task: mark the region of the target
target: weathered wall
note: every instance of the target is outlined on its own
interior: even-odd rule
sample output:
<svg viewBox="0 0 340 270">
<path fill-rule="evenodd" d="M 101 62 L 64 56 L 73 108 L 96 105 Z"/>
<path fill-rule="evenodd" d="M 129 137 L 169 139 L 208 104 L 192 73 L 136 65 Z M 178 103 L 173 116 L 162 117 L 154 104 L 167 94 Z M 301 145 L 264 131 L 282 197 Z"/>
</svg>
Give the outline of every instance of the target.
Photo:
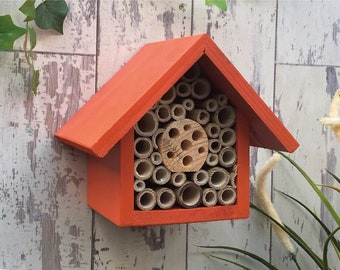
<svg viewBox="0 0 340 270">
<path fill-rule="evenodd" d="M 331 98 L 338 85 L 340 58 L 340 3 L 335 1 L 229 0 L 227 12 L 222 12 L 215 7 L 206 7 L 203 1 L 98 0 L 68 1 L 70 11 L 64 26 L 65 34 L 61 36 L 49 31 L 38 31 L 38 45 L 35 50 L 35 64 L 42 72 L 38 96 L 34 97 L 29 92 L 28 71 L 19 41 L 16 45 L 17 52 L 0 52 L 0 268 L 7 269 L 154 269 L 227 269 L 222 263 L 207 258 L 197 244 L 224 244 L 233 245 L 253 251 L 275 263 L 279 269 L 291 269 L 283 249 L 272 234 L 268 223 L 253 211 L 249 220 L 244 220 L 135 228 L 119 228 L 88 208 L 86 202 L 86 155 L 58 142 L 52 135 L 64 123 L 145 43 L 200 33 L 208 33 L 299 141 L 301 146 L 293 156 L 312 176 L 324 183 L 333 183 L 322 168 L 327 168 L 340 175 L 337 156 L 340 146 L 329 129 L 319 126 L 317 119 L 326 115 Z M 285 161 L 275 170 L 273 181 L 267 188 L 277 188 L 303 199 L 329 223 L 330 218 L 313 193 Z M 300 210 L 273 192 L 274 200 L 284 221 L 298 229 L 302 236 L 306 236 L 316 250 L 321 249 L 319 240 L 324 239 L 317 226 L 306 220 Z M 251 148 L 251 179 L 252 190 L 256 171 L 270 155 L 270 151 Z M 23 0 L 1 0 L 0 14 L 12 13 L 18 25 L 24 19 L 16 12 Z M 328 196 L 336 208 L 340 208 L 339 196 L 326 190 Z M 237 258 L 254 269 L 262 269 L 262 266 Z M 305 260 L 303 269 L 314 269 L 314 265 Z M 301 250 L 298 256 L 305 256 Z"/>
</svg>

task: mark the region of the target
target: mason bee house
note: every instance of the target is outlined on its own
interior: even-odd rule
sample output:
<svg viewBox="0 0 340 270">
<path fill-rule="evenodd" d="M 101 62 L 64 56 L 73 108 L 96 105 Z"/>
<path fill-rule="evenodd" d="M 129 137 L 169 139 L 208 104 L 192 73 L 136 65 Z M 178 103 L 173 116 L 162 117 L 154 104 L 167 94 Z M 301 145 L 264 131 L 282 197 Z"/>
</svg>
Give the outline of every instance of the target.
<svg viewBox="0 0 340 270">
<path fill-rule="evenodd" d="M 249 214 L 249 145 L 291 152 L 298 148 L 298 143 L 209 37 L 204 34 L 194 36 L 147 44 L 82 107 L 56 134 L 61 141 L 88 153 L 88 202 L 89 206 L 119 226 L 138 226 L 247 218 Z"/>
</svg>

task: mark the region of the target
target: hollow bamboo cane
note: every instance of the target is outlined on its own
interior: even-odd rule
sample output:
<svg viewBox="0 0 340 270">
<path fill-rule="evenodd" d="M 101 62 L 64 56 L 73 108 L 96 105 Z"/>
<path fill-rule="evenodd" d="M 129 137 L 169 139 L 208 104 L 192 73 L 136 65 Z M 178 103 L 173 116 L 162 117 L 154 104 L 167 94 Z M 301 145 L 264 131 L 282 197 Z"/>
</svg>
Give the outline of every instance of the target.
<svg viewBox="0 0 340 270">
<path fill-rule="evenodd" d="M 152 174 L 152 176 L 151 181 L 152 181 L 156 184 L 160 185 L 164 185 L 169 181 L 171 176 L 171 172 L 164 166 L 160 165 L 161 166 L 156 166 Z"/>
<path fill-rule="evenodd" d="M 135 192 L 139 192 L 143 191 L 146 187 L 146 183 L 142 180 L 138 179 L 135 179 L 134 184 L 134 190 Z"/>
<path fill-rule="evenodd" d="M 167 104 L 160 104 L 160 105 L 156 107 L 155 112 L 156 117 L 159 122 L 167 122 L 171 119 L 171 115 L 170 106 Z"/>
<path fill-rule="evenodd" d="M 187 178 L 186 174 L 182 172 L 174 172 L 176 173 L 172 173 L 169 183 L 174 186 L 176 187 L 180 187 L 186 182 Z"/>
<path fill-rule="evenodd" d="M 174 205 L 176 201 L 176 197 L 174 192 L 172 189 L 163 187 L 161 188 L 156 189 L 156 195 L 157 205 L 162 209 L 170 209 Z"/>
<path fill-rule="evenodd" d="M 201 69 L 198 63 L 196 63 L 181 77 L 182 81 L 187 82 L 191 82 L 195 80 L 199 77 L 201 73 Z"/>
<path fill-rule="evenodd" d="M 230 128 L 223 128 L 220 133 L 219 136 L 219 140 L 222 146 L 233 146 L 236 142 L 236 134 L 234 129 Z"/>
<path fill-rule="evenodd" d="M 204 100 L 201 105 L 203 109 L 207 110 L 209 112 L 213 112 L 217 111 L 217 110 L 219 107 L 218 101 L 217 100 L 212 98 L 207 98 L 209 99 Z"/>
<path fill-rule="evenodd" d="M 209 95 L 211 91 L 211 85 L 209 81 L 207 79 L 203 78 L 199 78 L 192 82 L 191 87 L 191 95 L 194 99 L 201 100 L 206 99 Z"/>
<path fill-rule="evenodd" d="M 235 149 L 232 147 L 223 147 L 219 153 L 219 164 L 224 167 L 229 168 L 235 165 L 236 164 L 237 156 Z"/>
<path fill-rule="evenodd" d="M 150 157 L 150 159 L 152 163 L 152 164 L 156 165 L 156 166 L 161 164 L 163 162 L 161 154 L 158 152 L 153 152 Z"/>
<path fill-rule="evenodd" d="M 189 98 L 185 98 L 182 102 L 182 104 L 186 110 L 187 111 L 192 111 L 194 109 L 195 105 L 194 101 L 193 100 Z"/>
<path fill-rule="evenodd" d="M 173 103 L 173 102 L 176 98 L 176 89 L 174 85 L 173 87 L 168 90 L 161 98 L 159 101 L 159 103 L 163 104 L 167 104 L 168 105 L 172 103 Z"/>
<path fill-rule="evenodd" d="M 220 107 L 223 107 L 227 105 L 228 104 L 228 100 L 227 96 L 221 93 L 216 93 L 218 94 L 214 94 L 213 97 L 217 102 Z"/>
<path fill-rule="evenodd" d="M 217 197 L 217 191 L 215 189 L 211 188 L 205 188 L 204 190 L 203 188 L 202 203 L 203 205 L 207 207 L 212 207 L 216 205 L 218 200 Z"/>
<path fill-rule="evenodd" d="M 237 198 L 236 190 L 230 186 L 229 185 L 224 188 L 218 191 L 217 196 L 219 204 L 224 205 L 231 205 L 235 203 Z"/>
<path fill-rule="evenodd" d="M 147 158 L 151 155 L 153 151 L 153 147 L 151 139 L 150 139 L 147 137 L 139 137 L 135 139 L 134 144 L 134 153 L 137 158 Z"/>
<path fill-rule="evenodd" d="M 212 153 L 208 153 L 206 161 L 206 164 L 212 167 L 217 165 L 219 161 L 218 158 L 218 154 Z"/>
<path fill-rule="evenodd" d="M 219 167 L 214 167 L 208 170 L 209 176 L 209 178 L 208 183 L 210 187 L 215 189 L 218 190 L 223 189 L 229 182 L 230 177 L 228 171 L 223 168 Z"/>
<path fill-rule="evenodd" d="M 201 187 L 196 185 L 192 182 L 186 182 L 183 186 L 179 187 L 175 192 L 176 196 L 176 203 L 185 208 L 192 208 L 196 207 L 201 204 L 202 198 L 202 194 L 203 192 Z"/>
<path fill-rule="evenodd" d="M 188 118 L 189 118 L 193 120 L 202 125 L 206 125 L 210 120 L 210 113 L 203 109 L 193 109 L 193 110 L 188 112 L 187 114 Z"/>
<path fill-rule="evenodd" d="M 208 142 L 208 148 L 210 153 L 219 153 L 219 152 L 221 149 L 221 144 L 219 140 L 217 139 L 209 139 Z"/>
<path fill-rule="evenodd" d="M 209 175 L 207 171 L 202 169 L 198 171 L 194 173 L 193 173 L 192 177 L 192 181 L 197 185 L 202 186 L 208 183 L 209 177 Z"/>
<path fill-rule="evenodd" d="M 185 118 L 186 116 L 186 111 L 185 107 L 181 104 L 175 104 L 177 103 L 170 105 L 171 117 L 175 120 L 180 120 Z"/>
<path fill-rule="evenodd" d="M 149 158 L 144 158 L 146 159 L 136 159 L 134 163 L 134 176 L 138 179 L 142 180 L 146 180 L 150 178 L 152 175 L 154 171 L 154 166 Z"/>
<path fill-rule="evenodd" d="M 204 128 L 209 138 L 218 138 L 221 130 L 220 126 L 216 123 L 208 123 Z"/>
<path fill-rule="evenodd" d="M 156 131 L 158 129 L 159 123 L 159 122 L 154 112 L 150 111 L 149 111 L 136 123 L 135 128 L 135 130 L 138 135 L 146 137 L 152 136 Z"/>
<path fill-rule="evenodd" d="M 177 96 L 182 97 L 186 97 L 190 96 L 191 92 L 191 85 L 189 83 L 183 82 L 178 82 L 176 85 L 176 92 Z"/>
<path fill-rule="evenodd" d="M 236 114 L 235 109 L 231 106 L 227 105 L 218 109 L 214 114 L 213 117 L 213 121 L 222 127 L 222 128 L 227 127 L 232 127 L 234 124 L 236 120 Z"/>
<path fill-rule="evenodd" d="M 137 207 L 141 210 L 146 211 L 152 210 L 156 205 L 157 202 L 156 197 L 156 192 L 153 190 L 149 188 L 147 188 L 142 191 L 136 194 L 135 199 L 135 203 Z"/>
<path fill-rule="evenodd" d="M 158 145 L 157 143 L 159 138 L 165 130 L 164 128 L 160 128 L 156 130 L 152 135 L 152 141 L 154 149 L 158 150 L 156 149 L 158 149 Z"/>
</svg>

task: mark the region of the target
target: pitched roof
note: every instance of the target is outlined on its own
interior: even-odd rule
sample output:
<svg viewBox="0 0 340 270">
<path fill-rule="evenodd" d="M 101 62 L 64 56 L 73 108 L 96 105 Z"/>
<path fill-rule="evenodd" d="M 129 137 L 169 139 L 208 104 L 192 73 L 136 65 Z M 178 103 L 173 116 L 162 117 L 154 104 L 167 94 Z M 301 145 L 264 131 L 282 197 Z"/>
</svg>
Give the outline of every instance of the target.
<svg viewBox="0 0 340 270">
<path fill-rule="evenodd" d="M 251 145 L 271 149 L 292 152 L 299 146 L 297 142 L 274 114 L 207 34 L 203 34 L 147 44 L 139 50 L 133 58 L 127 63 L 63 126 L 55 134 L 61 141 L 96 156 L 103 157 L 138 121 L 182 76 L 195 62 L 199 60 L 204 73 L 219 91 L 225 92 L 231 102 L 243 110 L 250 123 L 250 139 Z"/>
</svg>

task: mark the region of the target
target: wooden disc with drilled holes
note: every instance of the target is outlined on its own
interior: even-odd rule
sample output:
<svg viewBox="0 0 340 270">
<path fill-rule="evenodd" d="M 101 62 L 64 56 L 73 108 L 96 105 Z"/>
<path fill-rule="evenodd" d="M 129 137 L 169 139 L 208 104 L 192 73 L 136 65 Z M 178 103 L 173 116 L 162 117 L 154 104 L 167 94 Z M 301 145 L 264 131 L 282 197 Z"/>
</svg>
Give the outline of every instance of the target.
<svg viewBox="0 0 340 270">
<path fill-rule="evenodd" d="M 159 151 L 162 156 L 164 165 L 172 172 L 194 172 L 199 170 L 203 165 L 207 157 L 208 151 L 208 140 L 206 132 L 201 125 L 194 121 L 189 119 L 183 119 L 177 121 L 171 122 L 166 128 L 164 132 L 158 141 Z"/>
</svg>

